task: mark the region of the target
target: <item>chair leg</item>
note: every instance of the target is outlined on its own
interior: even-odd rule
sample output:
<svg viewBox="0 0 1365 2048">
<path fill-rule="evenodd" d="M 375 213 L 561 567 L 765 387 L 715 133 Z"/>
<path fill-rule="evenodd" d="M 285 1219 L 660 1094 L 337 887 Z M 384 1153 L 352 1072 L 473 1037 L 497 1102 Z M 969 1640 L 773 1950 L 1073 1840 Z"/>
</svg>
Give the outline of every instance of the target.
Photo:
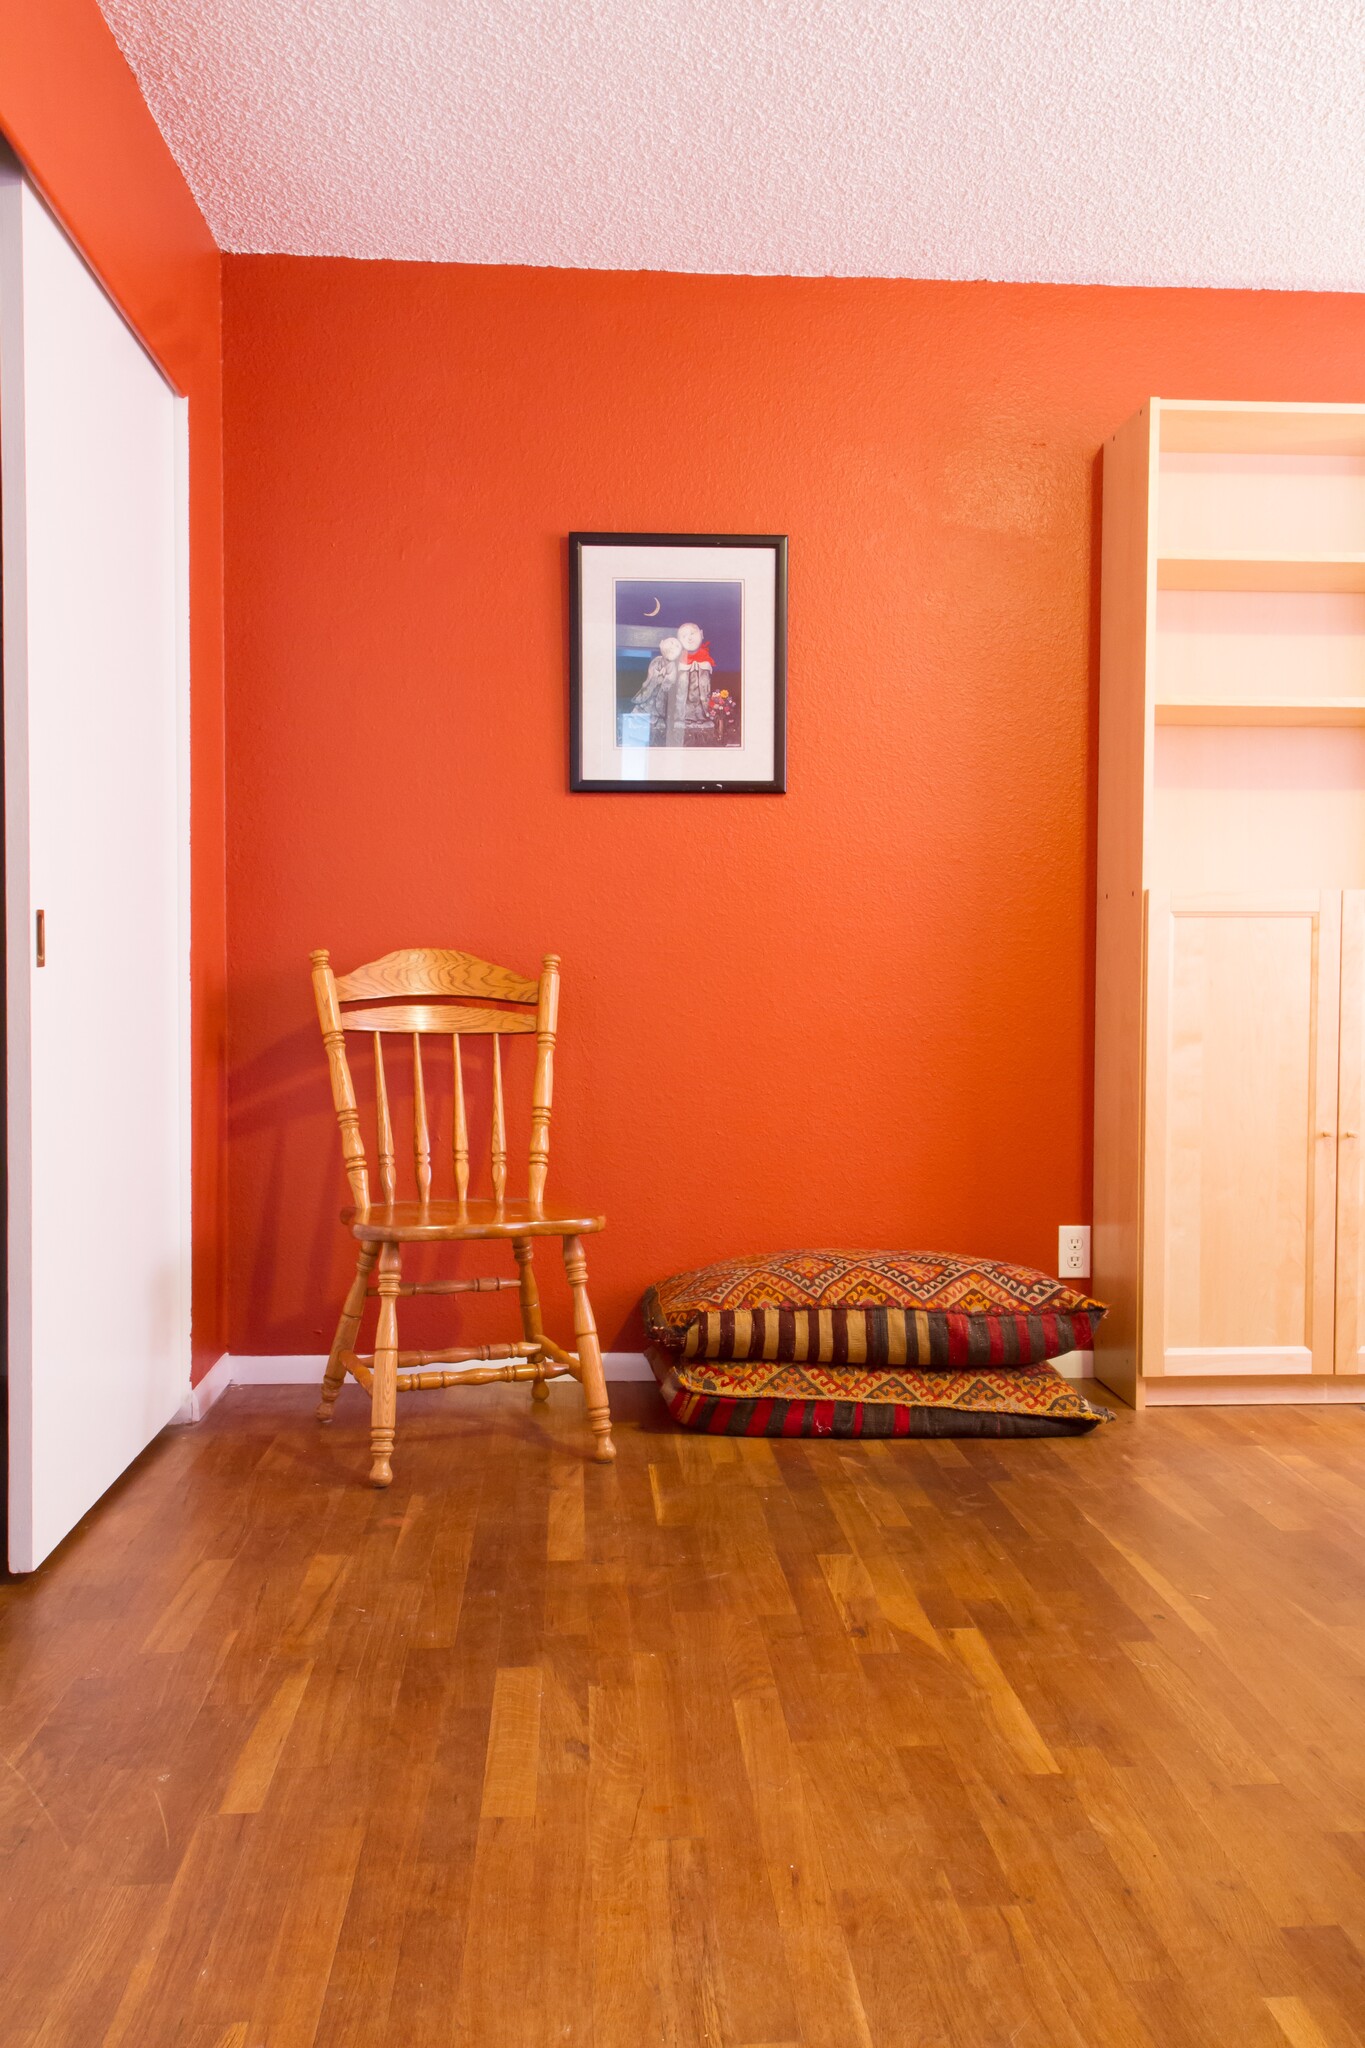
<svg viewBox="0 0 1365 2048">
<path fill-rule="evenodd" d="M 587 1266 L 581 1240 L 578 1236 L 566 1236 L 563 1241 L 564 1265 L 573 1295 L 575 1336 L 589 1424 L 596 1439 L 594 1456 L 600 1462 L 612 1462 L 617 1455 L 611 1437 L 611 1421 L 601 1354 L 593 1313 L 587 1290 Z"/>
<path fill-rule="evenodd" d="M 528 1342 L 540 1342 L 544 1334 L 538 1288 L 532 1268 L 533 1244 L 530 1238 L 513 1240 L 514 1252 L 519 1269 L 521 1319 L 524 1336 Z M 531 1380 L 532 1400 L 545 1401 L 548 1397 L 548 1384 L 543 1376 Z"/>
<path fill-rule="evenodd" d="M 354 1348 L 364 1309 L 370 1275 L 377 1259 L 377 1247 L 365 1244 L 360 1251 L 356 1273 L 349 1288 L 330 1351 L 323 1380 L 317 1418 L 322 1423 L 332 1422 L 334 1405 L 345 1378 L 343 1355 Z"/>
<path fill-rule="evenodd" d="M 401 1277 L 401 1250 L 397 1244 L 384 1244 L 379 1257 L 378 1288 L 380 1303 L 372 1375 L 371 1484 L 377 1488 L 388 1487 L 392 1478 L 391 1454 L 393 1449 L 396 1423 L 398 1334 L 396 1305 Z"/>
</svg>

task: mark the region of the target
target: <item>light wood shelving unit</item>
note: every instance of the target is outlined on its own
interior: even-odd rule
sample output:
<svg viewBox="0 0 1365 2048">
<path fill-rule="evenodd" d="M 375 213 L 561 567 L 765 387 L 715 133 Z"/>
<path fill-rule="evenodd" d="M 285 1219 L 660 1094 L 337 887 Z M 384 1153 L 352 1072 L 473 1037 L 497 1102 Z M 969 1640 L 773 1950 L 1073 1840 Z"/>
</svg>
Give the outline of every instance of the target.
<svg viewBox="0 0 1365 2048">
<path fill-rule="evenodd" d="M 1112 1307 L 1095 1355 L 1098 1378 L 1132 1402 L 1365 1400 L 1365 1035 L 1365 407 L 1152 400 L 1107 443 L 1104 456 L 1093 1286 Z"/>
</svg>

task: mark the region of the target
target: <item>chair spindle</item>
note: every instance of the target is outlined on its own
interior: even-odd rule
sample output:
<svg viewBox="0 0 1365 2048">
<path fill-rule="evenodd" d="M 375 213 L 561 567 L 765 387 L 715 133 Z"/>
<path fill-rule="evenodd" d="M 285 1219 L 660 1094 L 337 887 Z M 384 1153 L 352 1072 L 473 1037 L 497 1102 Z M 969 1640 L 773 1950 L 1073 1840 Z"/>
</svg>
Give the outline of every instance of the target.
<svg viewBox="0 0 1365 2048">
<path fill-rule="evenodd" d="M 457 1200 L 463 1206 L 467 1201 L 470 1174 L 468 1133 L 462 1073 L 460 1038 L 457 1032 L 452 1036 L 454 1085 L 453 1144 L 455 1181 Z"/>
<path fill-rule="evenodd" d="M 378 1138 L 377 1143 L 380 1183 L 384 1202 L 392 1204 L 396 1198 L 396 1162 L 383 1056 L 381 1034 L 375 1032 L 373 1039 L 374 1047 Z"/>
<path fill-rule="evenodd" d="M 432 1179 L 430 1146 L 421 1051 L 421 1034 L 415 1031 L 412 1035 L 414 1068 L 413 1091 L 414 1144 L 414 1161 L 419 1200 L 425 1205 L 430 1199 Z"/>
<path fill-rule="evenodd" d="M 507 1152 L 499 1036 L 495 1032 L 492 1036 L 492 1085 L 493 1103 L 491 1137 L 491 1173 L 494 1196 L 497 1203 L 502 1204 L 505 1200 L 507 1181 Z"/>
</svg>

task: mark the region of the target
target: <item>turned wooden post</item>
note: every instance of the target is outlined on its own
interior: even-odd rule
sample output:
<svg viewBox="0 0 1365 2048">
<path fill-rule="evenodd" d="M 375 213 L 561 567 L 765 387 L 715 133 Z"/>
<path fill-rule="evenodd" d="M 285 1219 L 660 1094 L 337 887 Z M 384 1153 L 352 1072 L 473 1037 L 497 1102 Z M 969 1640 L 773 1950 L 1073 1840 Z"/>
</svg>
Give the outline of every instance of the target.
<svg viewBox="0 0 1365 2048">
<path fill-rule="evenodd" d="M 589 1424 L 596 1440 L 594 1456 L 600 1462 L 611 1462 L 617 1455 L 611 1437 L 611 1420 L 600 1347 L 587 1287 L 587 1264 L 580 1236 L 564 1237 L 563 1252 L 565 1269 L 573 1295 L 575 1338 Z"/>
<path fill-rule="evenodd" d="M 377 1284 L 380 1302 L 373 1367 L 371 1435 L 372 1464 L 369 1482 L 377 1488 L 388 1487 L 392 1478 L 391 1458 L 396 1426 L 398 1356 L 397 1298 L 401 1281 L 401 1249 L 397 1244 L 385 1243 L 380 1252 Z"/>
<path fill-rule="evenodd" d="M 310 954 L 313 988 L 328 1064 L 336 1114 L 341 1136 L 345 1169 L 357 1208 L 369 1207 L 368 1173 L 356 1099 L 345 1051 L 344 1034 L 334 978 L 330 968 L 328 951 L 322 948 Z"/>
<path fill-rule="evenodd" d="M 334 1405 L 345 1377 L 344 1355 L 354 1349 L 367 1297 L 369 1277 L 377 1260 L 378 1248 L 368 1244 L 361 1247 L 356 1270 L 339 1319 L 325 1371 L 317 1417 L 323 1423 L 331 1423 Z"/>
<path fill-rule="evenodd" d="M 559 956 L 544 957 L 539 987 L 536 1026 L 537 1053 L 533 1087 L 528 1193 L 531 1204 L 539 1208 L 543 1203 L 548 1169 L 549 1135 L 553 1087 L 553 1063 L 556 1038 L 559 989 Z"/>
<path fill-rule="evenodd" d="M 519 1270 L 520 1309 L 524 1336 L 529 1343 L 543 1344 L 544 1332 L 538 1289 L 533 1269 L 533 1241 L 528 1238 L 517 1238 L 512 1245 Z M 543 1374 L 532 1381 L 532 1399 L 543 1401 L 548 1398 L 548 1384 Z M 541 1364 L 545 1360 L 541 1352 Z"/>
</svg>

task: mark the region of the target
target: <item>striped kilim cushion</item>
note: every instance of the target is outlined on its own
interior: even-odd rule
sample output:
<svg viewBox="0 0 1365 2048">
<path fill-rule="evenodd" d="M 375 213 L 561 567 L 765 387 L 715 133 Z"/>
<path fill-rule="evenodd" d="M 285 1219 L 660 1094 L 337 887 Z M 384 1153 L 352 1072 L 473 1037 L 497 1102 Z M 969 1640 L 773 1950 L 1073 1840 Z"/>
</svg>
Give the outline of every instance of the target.
<svg viewBox="0 0 1365 2048">
<path fill-rule="evenodd" d="M 1085 1434 L 1111 1417 L 1108 1410 L 1092 1404 L 1048 1365 L 999 1370 L 934 1372 L 801 1363 L 691 1360 L 656 1345 L 647 1354 L 671 1416 L 684 1427 L 713 1434 L 798 1437 L 1029 1437 Z"/>
<path fill-rule="evenodd" d="M 644 1296 L 643 1316 L 650 1341 L 692 1358 L 944 1368 L 1027 1366 L 1091 1346 L 1105 1306 L 1037 1270 L 1000 1261 L 935 1253 L 819 1250 L 789 1252 L 723 1262 L 662 1281 Z"/>
</svg>

